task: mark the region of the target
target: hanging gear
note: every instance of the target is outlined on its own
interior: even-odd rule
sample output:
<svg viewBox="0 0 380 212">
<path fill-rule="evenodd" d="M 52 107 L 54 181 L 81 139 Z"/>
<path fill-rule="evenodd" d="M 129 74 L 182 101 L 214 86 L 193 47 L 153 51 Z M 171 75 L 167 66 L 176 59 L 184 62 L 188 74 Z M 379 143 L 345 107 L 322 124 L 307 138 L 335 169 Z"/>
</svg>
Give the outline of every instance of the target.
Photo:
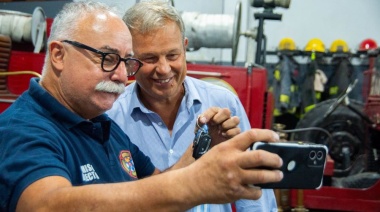
<svg viewBox="0 0 380 212">
<path fill-rule="evenodd" d="M 301 116 L 308 112 L 309 111 L 314 108 L 315 104 L 317 103 L 316 94 L 314 88 L 315 68 L 311 67 L 310 66 L 314 66 L 312 64 L 317 63 L 315 61 L 311 61 L 311 63 L 308 68 L 306 73 L 305 78 L 303 82 L 301 90 L 302 92 L 302 98 Z"/>
<path fill-rule="evenodd" d="M 280 62 L 276 66 L 273 75 L 273 80 L 272 85 L 270 89 L 273 91 L 275 102 L 274 116 L 279 116 L 285 113 L 295 114 L 296 110 L 299 105 L 300 101 L 298 90 L 298 64 L 291 56 L 285 55 L 280 55 Z"/>
<path fill-rule="evenodd" d="M 304 49 L 305 52 L 310 52 L 310 63 L 308 64 L 308 68 L 305 74 L 304 79 L 301 90 L 302 90 L 301 97 L 302 101 L 301 102 L 301 117 L 306 113 L 315 107 L 315 103 L 316 104 L 322 100 L 322 94 L 325 89 L 325 85 L 327 78 L 324 72 L 319 68 L 320 64 L 324 63 L 322 57 L 326 50 L 324 44 L 322 40 L 318 38 L 314 38 L 309 40 Z"/>
<path fill-rule="evenodd" d="M 333 53 L 349 53 L 349 47 L 347 43 L 345 43 L 347 42 L 341 39 L 338 39 L 334 41 L 333 42 L 330 47 L 330 50 L 329 51 Z"/>
<path fill-rule="evenodd" d="M 322 95 L 325 88 L 325 83 L 327 82 L 327 78 L 323 71 L 319 68 L 320 64 L 324 63 L 322 58 L 317 56 L 317 52 L 313 51 L 310 56 L 310 62 L 306 71 L 302 85 L 301 89 L 301 117 L 306 113 L 315 107 L 316 104 L 321 101 Z"/>
<path fill-rule="evenodd" d="M 350 51 L 348 46 L 346 42 L 341 39 L 337 39 L 331 44 L 330 51 L 333 53 L 331 62 L 332 72 L 331 76 L 329 77 L 328 86 L 327 98 L 335 98 L 345 91 L 351 82 L 351 80 L 353 73 L 353 67 L 351 64 L 349 59 L 350 55 Z"/>
<path fill-rule="evenodd" d="M 281 39 L 281 41 L 279 42 L 278 49 L 276 50 L 281 51 L 295 51 L 296 49 L 296 45 L 293 39 L 288 37 Z"/>
<path fill-rule="evenodd" d="M 325 46 L 323 42 L 318 38 L 314 38 L 310 40 L 309 41 L 306 45 L 304 49 L 304 51 L 311 52 L 319 52 L 324 53 L 325 51 Z"/>
<path fill-rule="evenodd" d="M 378 46 L 375 40 L 371 39 L 366 39 L 364 40 L 360 43 L 358 51 L 362 51 L 362 52 L 370 50 L 376 49 Z"/>
<path fill-rule="evenodd" d="M 353 67 L 348 57 L 334 57 L 331 62 L 333 68 L 333 72 L 329 79 L 328 84 L 328 97 L 331 98 L 335 98 L 344 92 L 352 81 L 353 69 Z"/>
</svg>

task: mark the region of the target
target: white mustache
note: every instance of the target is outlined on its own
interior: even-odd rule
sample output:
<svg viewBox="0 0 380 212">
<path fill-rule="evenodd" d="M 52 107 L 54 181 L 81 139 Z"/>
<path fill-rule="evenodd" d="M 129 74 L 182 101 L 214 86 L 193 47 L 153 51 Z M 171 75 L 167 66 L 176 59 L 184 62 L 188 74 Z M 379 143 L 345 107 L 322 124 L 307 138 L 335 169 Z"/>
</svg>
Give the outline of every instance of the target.
<svg viewBox="0 0 380 212">
<path fill-rule="evenodd" d="M 99 83 L 98 83 L 95 88 L 96 91 L 100 91 L 104 92 L 113 93 L 122 94 L 124 92 L 125 86 L 123 83 L 117 83 L 110 81 L 103 81 Z"/>
</svg>

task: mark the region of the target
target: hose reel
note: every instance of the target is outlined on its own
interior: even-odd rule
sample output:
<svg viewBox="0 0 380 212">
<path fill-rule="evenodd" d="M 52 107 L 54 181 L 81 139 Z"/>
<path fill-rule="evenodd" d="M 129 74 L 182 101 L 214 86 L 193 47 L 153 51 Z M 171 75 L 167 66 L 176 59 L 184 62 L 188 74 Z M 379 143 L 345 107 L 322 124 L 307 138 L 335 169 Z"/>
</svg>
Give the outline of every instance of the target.
<svg viewBox="0 0 380 212">
<path fill-rule="evenodd" d="M 9 10 L 0 10 L 0 34 L 6 35 L 11 37 L 12 41 L 19 42 L 25 41 L 33 43 L 34 47 L 34 53 L 39 53 L 42 49 L 46 41 L 46 28 L 47 26 L 45 13 L 41 7 L 36 7 L 32 14 Z"/>
<path fill-rule="evenodd" d="M 241 22 L 241 3 L 240 1 L 236 4 L 234 16 L 230 15 L 222 14 L 203 14 L 196 12 L 182 12 L 181 16 L 184 22 L 185 28 L 186 29 L 185 36 L 189 39 L 188 51 L 194 51 L 198 50 L 203 47 L 208 48 L 232 48 L 232 59 L 231 57 L 232 64 L 235 64 L 236 60 L 238 44 L 239 42 Z"/>
</svg>

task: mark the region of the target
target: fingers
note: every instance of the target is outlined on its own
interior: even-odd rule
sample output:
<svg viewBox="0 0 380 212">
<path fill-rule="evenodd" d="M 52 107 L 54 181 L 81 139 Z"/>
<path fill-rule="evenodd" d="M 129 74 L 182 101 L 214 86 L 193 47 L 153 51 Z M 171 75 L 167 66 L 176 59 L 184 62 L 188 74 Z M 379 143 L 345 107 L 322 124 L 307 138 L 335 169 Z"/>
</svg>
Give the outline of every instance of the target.
<svg viewBox="0 0 380 212">
<path fill-rule="evenodd" d="M 282 159 L 276 154 L 262 150 L 256 150 L 252 151 L 246 151 L 242 152 L 237 160 L 239 167 L 243 169 L 242 173 L 240 175 L 244 184 L 259 184 L 271 182 L 276 182 L 280 181 L 283 177 L 283 173 L 278 170 L 283 164 Z"/>
<path fill-rule="evenodd" d="M 239 117 L 235 116 L 233 116 L 223 122 L 219 127 L 219 131 L 221 132 L 222 136 L 227 137 L 225 138 L 230 138 L 240 133 L 241 132 L 240 128 L 236 127 L 239 125 L 240 121 Z"/>
<path fill-rule="evenodd" d="M 237 127 L 233 128 L 232 128 L 225 130 L 221 130 L 221 135 L 225 138 L 231 138 L 241 133 L 241 129 Z"/>
<path fill-rule="evenodd" d="M 271 183 L 280 182 L 283 178 L 283 174 L 281 171 L 277 170 L 272 170 L 258 169 L 254 171 L 250 171 L 242 172 L 241 176 L 243 184 L 252 186 L 256 184 L 260 184 Z"/>
<path fill-rule="evenodd" d="M 243 152 L 239 158 L 238 163 L 241 168 L 246 169 L 250 169 L 254 167 L 266 167 L 270 169 L 277 169 L 281 167 L 283 163 L 282 159 L 276 154 L 267 151 L 261 150 L 256 150 L 252 151 L 247 151 Z"/>
<path fill-rule="evenodd" d="M 212 131 L 217 132 L 218 135 L 220 135 L 225 138 L 230 138 L 240 133 L 240 128 L 238 128 L 240 121 L 239 117 L 236 116 L 232 117 L 231 116 L 230 110 L 226 108 L 212 107 L 208 109 L 205 112 L 198 116 L 198 118 L 196 122 L 196 125 L 195 132 L 202 126 L 207 123 L 211 130 Z"/>
<path fill-rule="evenodd" d="M 253 171 L 252 170 L 248 170 L 241 173 L 242 182 L 243 184 L 252 186 L 256 184 L 274 183 L 277 182 L 281 181 L 283 178 L 283 173 L 279 170 L 258 169 L 257 169 Z"/>
<path fill-rule="evenodd" d="M 231 113 L 229 109 L 225 108 L 213 107 L 211 107 L 208 109 L 199 116 L 198 120 L 198 124 L 201 126 L 206 123 L 207 123 L 210 125 L 214 125 L 219 124 L 223 122 L 231 117 Z"/>
<path fill-rule="evenodd" d="M 279 141 L 279 137 L 278 134 L 271 130 L 263 129 L 251 129 L 237 135 L 229 140 L 228 142 L 231 142 L 233 146 L 243 151 L 244 151 L 249 148 L 250 145 L 257 141 L 265 141 L 272 142 Z"/>
</svg>

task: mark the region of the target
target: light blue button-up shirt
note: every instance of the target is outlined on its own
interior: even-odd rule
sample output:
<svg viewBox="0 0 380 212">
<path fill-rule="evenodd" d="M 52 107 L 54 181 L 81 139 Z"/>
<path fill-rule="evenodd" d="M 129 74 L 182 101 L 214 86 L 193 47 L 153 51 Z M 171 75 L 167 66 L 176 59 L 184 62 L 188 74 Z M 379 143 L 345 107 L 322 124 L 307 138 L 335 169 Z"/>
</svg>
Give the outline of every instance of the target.
<svg viewBox="0 0 380 212">
<path fill-rule="evenodd" d="M 116 121 L 129 137 L 131 141 L 139 147 L 145 154 L 149 156 L 156 167 L 161 170 L 165 170 L 177 162 L 192 142 L 194 138 L 194 129 L 196 122 L 197 116 L 209 108 L 213 106 L 230 109 L 232 116 L 238 116 L 240 120 L 239 128 L 243 131 L 250 129 L 250 124 L 244 109 L 239 99 L 234 93 L 223 87 L 207 82 L 187 76 L 184 81 L 185 95 L 181 102 L 171 136 L 165 124 L 158 114 L 146 108 L 137 97 L 137 84 L 133 83 L 127 86 L 124 93 L 118 99 L 114 104 L 112 109 L 106 113 Z M 261 198 L 255 201 L 251 200 L 240 200 L 234 203 L 238 212 L 269 211 L 277 211 L 277 206 L 273 190 L 263 190 Z M 227 212 L 232 211 L 230 204 L 209 204 L 198 206 L 188 211 L 196 212 L 200 211 L 221 212 Z"/>
</svg>

